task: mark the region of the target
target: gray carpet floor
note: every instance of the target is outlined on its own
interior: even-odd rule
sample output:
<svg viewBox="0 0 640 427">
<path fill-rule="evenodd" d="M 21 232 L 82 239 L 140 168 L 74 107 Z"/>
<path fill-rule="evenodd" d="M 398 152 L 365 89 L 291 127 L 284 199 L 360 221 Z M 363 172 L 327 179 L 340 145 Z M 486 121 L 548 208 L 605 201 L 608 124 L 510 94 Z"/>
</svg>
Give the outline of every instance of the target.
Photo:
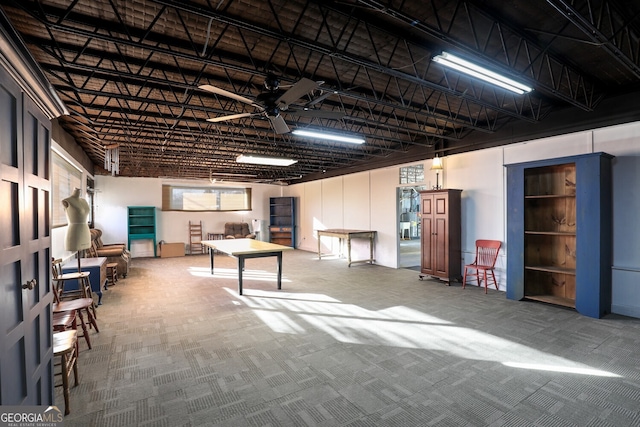
<svg viewBox="0 0 640 427">
<path fill-rule="evenodd" d="M 506 300 L 504 293 L 470 286 L 463 290 L 458 282 L 449 287 L 435 280 L 419 280 L 416 271 L 361 264 L 348 267 L 343 259 L 317 259 L 313 253 L 296 250 L 284 253 L 283 290 L 276 290 L 274 258 L 247 260 L 243 297 L 237 294 L 237 260 L 217 255 L 215 275 L 210 276 L 208 255 L 160 259 L 134 259 L 129 276 L 105 292 L 98 313 L 100 332 L 91 331 L 92 350 L 81 339 L 79 359 L 79 385 L 71 389 L 71 413 L 65 419 L 64 426 L 580 426 L 640 426 L 640 320 L 613 315 L 600 319 L 587 318 L 569 309 L 538 303 Z M 56 388 L 56 403 L 63 408 L 62 390 Z"/>
</svg>

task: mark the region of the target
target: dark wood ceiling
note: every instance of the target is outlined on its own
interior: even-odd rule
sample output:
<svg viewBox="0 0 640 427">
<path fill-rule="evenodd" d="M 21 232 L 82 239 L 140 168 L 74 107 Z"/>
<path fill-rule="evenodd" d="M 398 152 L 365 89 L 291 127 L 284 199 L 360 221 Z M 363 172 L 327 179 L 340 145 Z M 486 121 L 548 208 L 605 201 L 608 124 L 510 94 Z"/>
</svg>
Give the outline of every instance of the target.
<svg viewBox="0 0 640 427">
<path fill-rule="evenodd" d="M 569 125 L 574 116 L 585 122 L 608 115 L 606 99 L 637 92 L 640 79 L 640 2 L 629 0 L 510 0 L 315 1 L 193 0 L 0 0 L 2 10 L 71 112 L 59 122 L 79 143 L 102 174 L 106 145 L 118 144 L 120 156 L 120 175 L 140 177 L 219 178 L 240 181 L 293 183 L 353 171 L 514 142 L 519 139 L 502 137 L 506 129 L 533 129 L 540 135 L 558 126 L 556 115 Z M 276 133 L 264 113 L 211 124 L 207 119 L 225 115 L 262 112 L 260 107 L 198 88 L 206 83 L 257 102 L 268 73 L 278 76 L 282 93 L 304 77 L 319 84 L 290 105 L 294 109 L 314 112 L 312 117 L 281 113 L 289 129 L 314 128 L 365 136 L 366 144 L 359 145 L 304 139 L 288 133 Z M 443 51 L 454 52 L 534 87 L 530 94 L 517 95 L 448 70 L 430 60 Z M 299 162 L 286 168 L 240 165 L 235 160 L 239 153 L 294 157 Z M 322 117 L 342 112 L 340 119 Z"/>
</svg>

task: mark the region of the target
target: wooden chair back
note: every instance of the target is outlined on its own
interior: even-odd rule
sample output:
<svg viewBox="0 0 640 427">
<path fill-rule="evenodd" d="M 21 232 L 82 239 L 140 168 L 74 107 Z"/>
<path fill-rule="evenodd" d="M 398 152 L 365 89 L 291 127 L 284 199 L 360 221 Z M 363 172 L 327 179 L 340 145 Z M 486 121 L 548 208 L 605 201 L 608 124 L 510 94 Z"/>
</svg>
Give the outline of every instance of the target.
<svg viewBox="0 0 640 427">
<path fill-rule="evenodd" d="M 501 247 L 501 242 L 497 240 L 476 240 L 476 256 L 474 264 L 478 266 L 482 266 L 486 268 L 494 268 L 496 262 L 498 257 L 499 251 Z"/>
</svg>

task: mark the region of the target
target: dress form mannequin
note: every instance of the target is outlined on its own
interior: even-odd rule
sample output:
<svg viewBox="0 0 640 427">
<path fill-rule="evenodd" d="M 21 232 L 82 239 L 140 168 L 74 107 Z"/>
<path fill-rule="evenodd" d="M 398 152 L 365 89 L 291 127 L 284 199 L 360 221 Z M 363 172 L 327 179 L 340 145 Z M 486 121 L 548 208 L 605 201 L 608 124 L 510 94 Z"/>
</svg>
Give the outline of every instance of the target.
<svg viewBox="0 0 640 427">
<path fill-rule="evenodd" d="M 89 204 L 85 199 L 80 197 L 81 190 L 76 188 L 70 196 L 62 201 L 68 221 L 68 228 L 65 241 L 65 250 L 70 251 L 79 251 L 87 249 L 91 247 L 91 236 L 89 226 L 87 221 L 90 210 Z"/>
</svg>

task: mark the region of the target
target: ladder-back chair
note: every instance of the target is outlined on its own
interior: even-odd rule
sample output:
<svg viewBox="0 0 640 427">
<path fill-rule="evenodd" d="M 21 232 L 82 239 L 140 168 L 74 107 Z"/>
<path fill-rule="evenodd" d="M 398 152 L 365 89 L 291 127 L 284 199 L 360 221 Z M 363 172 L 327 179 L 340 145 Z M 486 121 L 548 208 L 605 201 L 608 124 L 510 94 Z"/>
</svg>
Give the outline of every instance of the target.
<svg viewBox="0 0 640 427">
<path fill-rule="evenodd" d="M 88 328 L 93 327 L 98 333 L 99 331 L 96 319 L 96 313 L 95 304 L 92 296 L 88 272 L 62 274 L 61 260 L 52 258 L 52 290 L 54 294 L 54 303 L 52 307 L 55 330 L 62 330 L 69 329 L 70 326 L 77 330 L 76 315 L 81 327 L 86 342 L 89 349 L 91 349 L 91 345 Z M 80 290 L 64 292 L 64 280 L 77 280 Z M 67 316 L 70 312 L 76 313 L 73 317 Z M 87 322 L 85 322 L 84 315 L 87 314 Z"/>
<path fill-rule="evenodd" d="M 204 246 L 202 243 L 203 234 L 201 221 L 197 223 L 189 221 L 189 254 L 197 254 L 195 253 L 204 254 Z"/>
<path fill-rule="evenodd" d="M 476 240 L 476 255 L 473 263 L 465 265 L 462 286 L 463 290 L 465 288 L 467 276 L 475 276 L 479 287 L 481 286 L 481 282 L 484 281 L 485 289 L 485 294 L 487 292 L 489 281 L 493 283 L 497 291 L 498 287 L 494 272 L 495 266 L 501 245 L 501 242 L 496 240 Z"/>
</svg>

